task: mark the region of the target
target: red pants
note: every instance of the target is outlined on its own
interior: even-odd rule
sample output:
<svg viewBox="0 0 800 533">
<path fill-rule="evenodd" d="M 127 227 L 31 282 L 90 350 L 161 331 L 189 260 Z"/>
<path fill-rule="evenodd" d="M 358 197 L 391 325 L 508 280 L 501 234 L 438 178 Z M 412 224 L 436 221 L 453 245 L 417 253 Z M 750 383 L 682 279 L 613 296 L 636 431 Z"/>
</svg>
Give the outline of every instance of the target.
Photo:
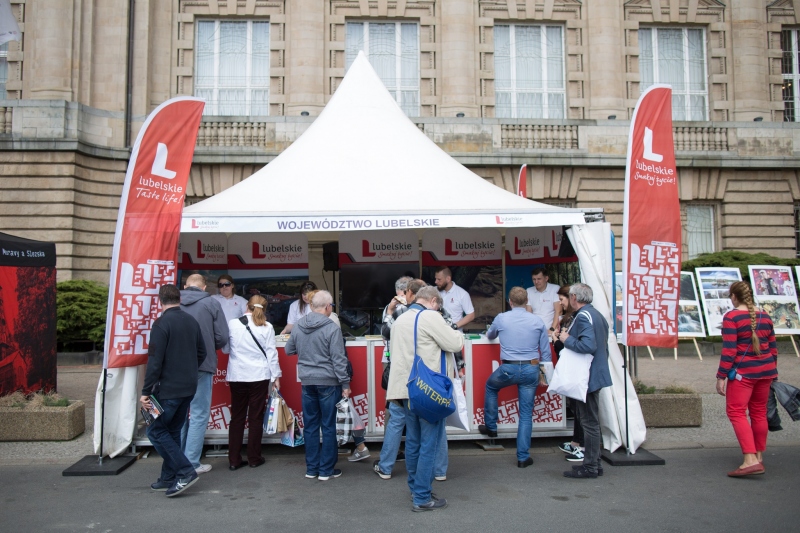
<svg viewBox="0 0 800 533">
<path fill-rule="evenodd" d="M 263 434 L 263 421 L 266 409 L 266 400 L 269 390 L 270 380 L 251 382 L 229 382 L 231 398 L 231 418 L 229 428 L 229 461 L 231 466 L 238 466 L 242 463 L 241 454 L 246 418 L 248 423 L 248 435 L 247 454 L 249 463 L 254 464 L 261 459 L 261 442 Z"/>
<path fill-rule="evenodd" d="M 728 381 L 726 393 L 726 410 L 728 417 L 732 424 L 743 454 L 752 454 L 765 451 L 766 447 L 768 428 L 766 412 L 771 379 L 750 379 L 744 378 L 740 381 Z M 749 411 L 749 422 L 747 416 Z"/>
</svg>

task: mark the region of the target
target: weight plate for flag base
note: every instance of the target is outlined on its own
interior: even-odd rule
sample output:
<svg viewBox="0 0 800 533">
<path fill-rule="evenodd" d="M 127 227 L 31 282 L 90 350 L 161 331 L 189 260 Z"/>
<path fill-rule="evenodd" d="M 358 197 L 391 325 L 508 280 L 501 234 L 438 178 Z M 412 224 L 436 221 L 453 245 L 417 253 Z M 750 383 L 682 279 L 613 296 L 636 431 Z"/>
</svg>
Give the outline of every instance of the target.
<svg viewBox="0 0 800 533">
<path fill-rule="evenodd" d="M 106 476 L 117 475 L 126 469 L 137 460 L 137 455 L 123 455 L 112 458 L 104 457 L 101 465 L 97 455 L 87 455 L 77 462 L 62 472 L 62 476 Z"/>
<path fill-rule="evenodd" d="M 477 441 L 475 443 L 485 451 L 504 451 L 504 447 L 500 444 L 496 444 L 495 439 L 491 439 L 487 440 Z"/>
<path fill-rule="evenodd" d="M 601 458 L 612 466 L 641 466 L 666 465 L 665 460 L 646 450 L 640 447 L 635 454 L 628 454 L 624 448 L 620 448 L 616 451 L 612 453 L 604 449 L 601 452 Z"/>
</svg>

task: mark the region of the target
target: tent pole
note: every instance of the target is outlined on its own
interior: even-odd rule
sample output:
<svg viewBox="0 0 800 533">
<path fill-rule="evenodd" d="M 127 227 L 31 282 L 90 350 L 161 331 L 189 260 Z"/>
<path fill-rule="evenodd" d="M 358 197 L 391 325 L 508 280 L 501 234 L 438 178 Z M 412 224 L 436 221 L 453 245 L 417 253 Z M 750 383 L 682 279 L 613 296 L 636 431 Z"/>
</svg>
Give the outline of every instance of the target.
<svg viewBox="0 0 800 533">
<path fill-rule="evenodd" d="M 105 416 L 104 417 L 105 405 L 106 394 L 107 378 L 107 368 L 103 367 L 103 385 L 102 389 L 101 412 L 100 437 L 99 456 L 98 464 L 103 465 L 104 426 Z"/>
</svg>

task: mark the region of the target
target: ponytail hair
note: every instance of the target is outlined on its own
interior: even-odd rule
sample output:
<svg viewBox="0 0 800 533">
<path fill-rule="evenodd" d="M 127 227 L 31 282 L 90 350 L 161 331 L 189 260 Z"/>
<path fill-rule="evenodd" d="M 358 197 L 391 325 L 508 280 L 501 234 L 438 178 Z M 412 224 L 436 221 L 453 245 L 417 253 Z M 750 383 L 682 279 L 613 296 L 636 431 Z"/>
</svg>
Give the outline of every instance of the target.
<svg viewBox="0 0 800 533">
<path fill-rule="evenodd" d="M 267 300 L 263 297 L 259 295 L 254 295 L 249 300 L 247 305 L 248 309 L 252 314 L 253 323 L 257 326 L 263 326 L 267 324 L 266 316 L 265 314 L 267 306 Z"/>
<path fill-rule="evenodd" d="M 731 295 L 735 296 L 739 303 L 746 305 L 750 315 L 752 343 L 752 347 L 755 354 L 761 355 L 761 351 L 760 346 L 761 342 L 757 335 L 757 328 L 758 320 L 754 303 L 752 291 L 748 283 L 742 281 L 738 281 L 731 284 L 729 291 Z"/>
</svg>

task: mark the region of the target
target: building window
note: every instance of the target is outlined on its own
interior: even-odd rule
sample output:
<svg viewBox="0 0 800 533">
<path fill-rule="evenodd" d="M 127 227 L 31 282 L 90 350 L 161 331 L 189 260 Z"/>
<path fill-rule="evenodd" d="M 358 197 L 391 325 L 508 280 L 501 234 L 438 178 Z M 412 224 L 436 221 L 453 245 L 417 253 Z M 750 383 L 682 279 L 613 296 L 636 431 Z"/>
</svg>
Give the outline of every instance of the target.
<svg viewBox="0 0 800 533">
<path fill-rule="evenodd" d="M 346 27 L 346 66 L 348 70 L 360 51 L 363 51 L 387 89 L 395 99 L 407 116 L 418 117 L 420 113 L 420 62 L 419 29 L 417 23 L 393 22 L 384 23 L 366 22 L 347 22 Z"/>
<path fill-rule="evenodd" d="M 7 42 L 0 45 L 0 99 L 7 99 L 6 85 L 8 80 L 8 63 L 7 59 L 8 53 L 8 44 Z"/>
<path fill-rule="evenodd" d="M 566 112 L 566 101 L 563 33 L 561 26 L 497 25 L 494 29 L 495 97 L 495 117 L 500 118 L 529 118 L 564 119 Z"/>
<path fill-rule="evenodd" d="M 705 34 L 703 29 L 675 28 L 641 28 L 638 30 L 640 53 L 639 59 L 640 79 L 640 87 L 642 91 L 654 84 L 669 84 L 672 88 L 673 121 L 707 121 L 708 98 L 705 47 Z"/>
<path fill-rule="evenodd" d="M 686 240 L 688 251 L 688 259 L 691 260 L 704 253 L 710 253 L 715 251 L 714 214 L 714 210 L 713 206 L 696 205 L 690 205 L 685 207 L 686 215 Z"/>
<path fill-rule="evenodd" d="M 269 116 L 270 57 L 269 21 L 197 21 L 194 95 L 206 100 L 205 115 L 229 116 Z"/>
<path fill-rule="evenodd" d="M 800 104 L 800 93 L 797 89 L 800 78 L 800 68 L 798 68 L 798 36 L 800 32 L 795 29 L 782 31 L 781 36 L 781 47 L 783 52 L 782 59 L 782 67 L 783 81 L 782 88 L 784 104 L 784 121 L 791 122 L 798 121 L 797 111 Z"/>
</svg>

